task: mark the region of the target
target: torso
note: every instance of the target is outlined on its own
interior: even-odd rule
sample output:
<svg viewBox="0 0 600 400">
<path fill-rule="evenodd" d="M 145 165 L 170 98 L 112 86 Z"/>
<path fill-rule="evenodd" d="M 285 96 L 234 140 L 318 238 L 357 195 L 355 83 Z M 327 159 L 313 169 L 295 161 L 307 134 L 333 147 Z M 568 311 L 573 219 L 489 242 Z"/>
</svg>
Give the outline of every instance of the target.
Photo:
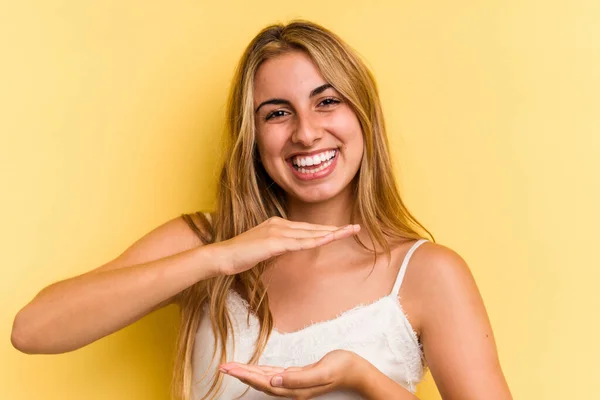
<svg viewBox="0 0 600 400">
<path fill-rule="evenodd" d="M 415 394 L 417 382 L 422 379 L 426 366 L 418 338 L 419 318 L 408 318 L 416 301 L 404 298 L 404 294 L 414 297 L 408 285 L 394 286 L 394 282 L 406 282 L 409 270 L 419 268 L 414 256 L 409 259 L 403 281 L 398 275 L 402 262 L 410 249 L 426 243 L 410 240 L 391 248 L 391 261 L 382 255 L 373 267 L 373 255 L 358 257 L 343 251 L 332 252 L 345 255 L 337 258 L 317 257 L 322 260 L 311 264 L 302 259 L 307 257 L 299 252 L 293 257 L 280 257 L 271 272 L 263 275 L 268 288 L 269 304 L 274 320 L 274 328 L 257 364 L 285 367 L 306 365 L 316 362 L 333 349 L 342 349 L 352 351 L 364 358 L 389 377 Z M 227 297 L 226 306 L 232 318 L 235 345 L 230 335 L 227 344 L 227 360 L 247 363 L 254 350 L 260 321 L 249 311 L 247 302 L 232 289 Z M 214 340 L 207 305 L 196 336 L 193 360 L 194 377 L 193 400 L 200 399 L 207 389 L 204 372 L 209 371 L 208 379 L 217 368 L 220 351 L 213 346 Z M 241 395 L 243 400 L 265 400 L 274 398 L 250 388 L 231 376 L 224 376 L 224 388 L 220 398 L 233 398 Z M 358 400 L 362 398 L 355 393 L 337 390 L 317 398 L 325 400 Z M 214 349 L 217 358 L 211 362 Z"/>
<path fill-rule="evenodd" d="M 345 252 L 337 252 L 344 255 L 334 255 L 312 265 L 307 265 L 305 256 L 302 252 L 292 253 L 279 257 L 274 267 L 264 274 L 263 281 L 268 288 L 269 304 L 273 318 L 275 329 L 280 332 L 295 332 L 315 322 L 331 320 L 343 312 L 353 308 L 358 304 L 370 304 L 389 294 L 399 271 L 400 265 L 408 251 L 415 241 L 410 239 L 397 244 L 391 248 L 391 258 L 379 254 L 375 265 L 373 255 L 365 251 L 352 254 Z M 408 295 L 410 291 L 404 283 L 399 294 L 402 299 L 402 305 L 415 331 L 420 335 L 420 323 L 417 312 L 416 301 Z M 410 268 L 415 268 L 413 259 Z"/>
</svg>

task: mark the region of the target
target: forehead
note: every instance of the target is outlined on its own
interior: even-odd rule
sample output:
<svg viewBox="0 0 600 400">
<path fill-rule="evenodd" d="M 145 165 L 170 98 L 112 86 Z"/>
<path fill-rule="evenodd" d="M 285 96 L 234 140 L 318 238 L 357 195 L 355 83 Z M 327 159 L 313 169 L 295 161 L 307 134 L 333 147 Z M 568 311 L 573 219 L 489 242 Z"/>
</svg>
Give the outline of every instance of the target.
<svg viewBox="0 0 600 400">
<path fill-rule="evenodd" d="M 283 98 L 287 99 L 300 98 L 307 98 L 311 91 L 326 82 L 311 58 L 306 53 L 299 51 L 293 51 L 267 60 L 261 64 L 257 71 L 255 76 L 254 101 L 256 103 L 273 98 Z"/>
</svg>

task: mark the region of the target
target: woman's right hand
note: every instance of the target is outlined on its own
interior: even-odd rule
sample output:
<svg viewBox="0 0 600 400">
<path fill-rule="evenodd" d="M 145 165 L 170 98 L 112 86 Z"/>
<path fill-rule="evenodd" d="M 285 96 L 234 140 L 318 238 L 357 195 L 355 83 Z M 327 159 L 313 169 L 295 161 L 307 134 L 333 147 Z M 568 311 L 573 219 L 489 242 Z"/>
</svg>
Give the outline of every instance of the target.
<svg viewBox="0 0 600 400">
<path fill-rule="evenodd" d="M 288 252 L 309 249 L 325 245 L 333 241 L 341 239 L 357 234 L 360 230 L 360 225 L 349 225 L 342 227 L 323 225 L 292 221 L 278 217 L 272 217 L 253 228 L 233 238 L 213 245 L 217 256 L 220 260 L 220 273 L 226 275 L 233 275 L 250 269 L 260 262 Z"/>
</svg>

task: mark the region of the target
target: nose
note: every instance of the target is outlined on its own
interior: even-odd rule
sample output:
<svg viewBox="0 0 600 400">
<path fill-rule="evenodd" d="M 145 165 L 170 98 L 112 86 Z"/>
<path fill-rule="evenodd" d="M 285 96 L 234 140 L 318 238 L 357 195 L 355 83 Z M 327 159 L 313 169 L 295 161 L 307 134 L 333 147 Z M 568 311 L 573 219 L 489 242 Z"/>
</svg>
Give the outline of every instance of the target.
<svg viewBox="0 0 600 400">
<path fill-rule="evenodd" d="M 310 147 L 322 137 L 322 131 L 316 123 L 307 115 L 303 115 L 299 113 L 296 115 L 297 119 L 292 136 L 292 142 L 296 144 L 300 143 L 301 144 L 307 147 Z"/>
</svg>

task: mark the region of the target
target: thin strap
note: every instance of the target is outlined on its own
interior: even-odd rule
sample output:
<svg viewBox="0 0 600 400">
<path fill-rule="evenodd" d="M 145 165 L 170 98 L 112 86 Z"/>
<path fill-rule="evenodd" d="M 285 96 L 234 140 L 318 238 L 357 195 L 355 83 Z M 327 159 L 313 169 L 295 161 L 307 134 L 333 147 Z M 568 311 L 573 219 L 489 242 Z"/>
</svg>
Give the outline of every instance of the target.
<svg viewBox="0 0 600 400">
<path fill-rule="evenodd" d="M 400 268 L 399 272 L 392 290 L 391 294 L 392 294 L 397 296 L 399 292 L 406 270 L 410 259 L 414 251 L 422 244 L 428 241 L 427 239 L 421 239 L 414 243 L 407 253 Z"/>
</svg>

